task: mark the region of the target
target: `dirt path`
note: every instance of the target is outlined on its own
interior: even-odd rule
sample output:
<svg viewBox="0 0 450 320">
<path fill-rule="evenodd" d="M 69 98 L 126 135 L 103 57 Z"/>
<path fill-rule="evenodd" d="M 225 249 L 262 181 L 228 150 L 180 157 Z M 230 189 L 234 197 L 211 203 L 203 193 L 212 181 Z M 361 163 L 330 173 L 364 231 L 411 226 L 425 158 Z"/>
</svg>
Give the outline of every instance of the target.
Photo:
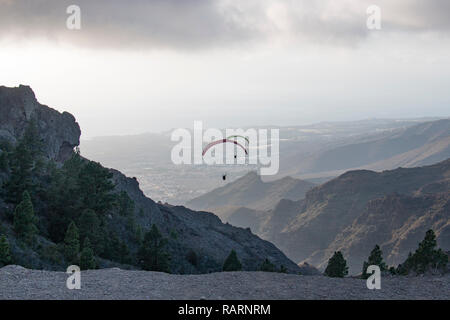
<svg viewBox="0 0 450 320">
<path fill-rule="evenodd" d="M 202 275 L 171 275 L 157 272 L 131 271 L 116 269 L 108 269 L 87 271 L 81 273 L 81 290 L 69 290 L 66 286 L 67 274 L 62 272 L 54 272 L 25 269 L 17 266 L 8 266 L 0 269 L 0 299 L 446 299 L 450 299 L 450 275 L 443 276 L 413 277 L 392 277 L 382 278 L 381 290 L 368 290 L 364 280 L 351 278 L 337 279 L 320 276 L 304 276 L 258 272 L 237 272 L 217 273 Z"/>
</svg>

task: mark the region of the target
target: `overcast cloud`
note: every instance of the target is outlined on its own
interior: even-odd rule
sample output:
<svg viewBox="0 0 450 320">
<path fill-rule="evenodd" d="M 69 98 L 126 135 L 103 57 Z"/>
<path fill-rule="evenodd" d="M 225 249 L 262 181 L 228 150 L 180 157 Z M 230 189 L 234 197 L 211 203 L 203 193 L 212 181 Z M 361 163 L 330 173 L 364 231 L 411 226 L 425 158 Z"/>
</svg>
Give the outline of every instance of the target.
<svg viewBox="0 0 450 320">
<path fill-rule="evenodd" d="M 371 34 L 366 27 L 366 8 L 373 3 L 381 7 L 383 32 L 405 32 L 409 33 L 432 32 L 444 33 L 450 29 L 450 1 L 446 0 L 316 0 L 139 0 L 130 1 L 112 0 L 0 0 L 0 38 L 17 39 L 41 38 L 88 47 L 135 48 L 178 48 L 195 49 L 225 46 L 242 43 L 256 43 L 279 39 L 302 44 L 317 43 L 336 45 L 355 45 L 367 38 Z M 82 20 L 82 30 L 77 32 L 66 30 L 65 23 L 67 18 L 66 9 L 71 3 L 81 6 Z"/>
</svg>

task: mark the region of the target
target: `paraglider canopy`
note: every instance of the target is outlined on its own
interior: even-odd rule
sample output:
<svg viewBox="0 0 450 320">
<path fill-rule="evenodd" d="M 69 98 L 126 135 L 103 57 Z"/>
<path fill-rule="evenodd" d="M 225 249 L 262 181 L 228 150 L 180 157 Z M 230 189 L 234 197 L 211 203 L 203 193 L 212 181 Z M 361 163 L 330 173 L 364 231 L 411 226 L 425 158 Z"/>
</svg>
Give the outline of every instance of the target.
<svg viewBox="0 0 450 320">
<path fill-rule="evenodd" d="M 231 135 L 227 137 L 227 139 L 236 138 L 242 138 L 246 140 L 247 144 L 251 143 L 250 142 L 248 138 L 244 136 L 240 135 Z"/>
<path fill-rule="evenodd" d="M 237 145 L 243 149 L 246 155 L 248 155 L 248 152 L 246 148 L 236 141 L 227 139 L 219 139 L 221 140 L 217 140 L 210 143 L 205 147 L 202 153 L 202 156 L 204 156 L 209 149 L 218 144 L 225 143 L 232 143 L 236 145 Z"/>
</svg>

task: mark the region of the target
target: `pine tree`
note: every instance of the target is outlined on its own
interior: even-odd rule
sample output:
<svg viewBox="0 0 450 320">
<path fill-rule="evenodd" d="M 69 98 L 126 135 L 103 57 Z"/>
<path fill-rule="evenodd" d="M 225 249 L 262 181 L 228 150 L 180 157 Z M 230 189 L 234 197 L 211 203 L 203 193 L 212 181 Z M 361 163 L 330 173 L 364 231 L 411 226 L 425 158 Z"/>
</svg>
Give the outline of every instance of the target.
<svg viewBox="0 0 450 320">
<path fill-rule="evenodd" d="M 139 263 L 144 270 L 158 271 L 169 272 L 169 262 L 170 258 L 165 248 L 168 242 L 168 240 L 163 237 L 154 223 L 150 230 L 145 234 L 143 242 L 138 252 Z"/>
<path fill-rule="evenodd" d="M 387 266 L 383 260 L 382 256 L 382 252 L 379 246 L 375 245 L 374 249 L 371 252 L 367 262 L 365 260 L 363 264 L 362 276 L 365 280 L 366 279 L 371 275 L 367 273 L 367 268 L 371 265 L 375 265 L 379 266 L 380 270 L 381 271 L 385 271 L 388 269 Z"/>
<path fill-rule="evenodd" d="M 2 267 L 12 263 L 12 261 L 9 244 L 8 240 L 5 235 L 1 235 L 0 238 L 0 267 Z"/>
<path fill-rule="evenodd" d="M 74 153 L 70 159 L 66 160 L 61 168 L 54 167 L 49 170 L 51 182 L 44 194 L 48 209 L 49 225 L 48 229 L 50 237 L 54 242 L 58 243 L 64 241 L 65 233 L 71 221 L 78 221 L 79 214 L 83 212 L 82 203 L 80 198 L 78 181 L 80 172 L 84 162 L 82 158 L 78 154 Z"/>
<path fill-rule="evenodd" d="M 69 224 L 65 237 L 64 242 L 64 255 L 68 263 L 73 264 L 77 264 L 78 262 L 78 257 L 80 248 L 79 235 L 78 229 L 73 221 Z"/>
<path fill-rule="evenodd" d="M 142 244 L 144 236 L 143 233 L 142 226 L 137 224 L 134 236 L 135 241 L 140 245 Z"/>
<path fill-rule="evenodd" d="M 113 174 L 107 169 L 103 167 L 98 163 L 90 161 L 81 168 L 79 179 L 79 187 L 78 192 L 80 196 L 81 202 L 85 208 L 91 209 L 101 216 L 103 215 L 116 204 L 115 196 L 112 192 L 115 186 L 111 180 Z"/>
<path fill-rule="evenodd" d="M 237 256 L 237 254 L 235 250 L 231 250 L 230 254 L 229 255 L 225 261 L 223 265 L 223 271 L 238 271 L 242 270 L 242 265 Z"/>
<path fill-rule="evenodd" d="M 64 238 L 64 232 L 71 220 L 76 222 L 81 232 L 80 217 L 87 209 L 94 211 L 101 222 L 106 212 L 113 208 L 116 203 L 113 191 L 115 186 L 111 180 L 113 174 L 107 169 L 102 167 L 100 164 L 83 159 L 78 153 L 73 153 L 72 157 L 64 163 L 61 169 L 52 170 L 51 183 L 46 193 L 46 203 L 48 204 L 49 228 L 49 233 L 52 240 L 56 242 L 61 242 Z M 106 244 L 102 242 L 103 250 L 99 245 L 97 238 L 103 237 L 96 232 L 88 236 L 98 254 L 103 254 L 104 248 Z M 91 213 L 89 218 L 94 218 Z"/>
<path fill-rule="evenodd" d="M 118 250 L 119 256 L 119 262 L 123 264 L 130 264 L 131 262 L 130 252 L 128 247 L 126 243 L 124 241 L 120 241 L 119 244 Z"/>
<path fill-rule="evenodd" d="M 343 277 L 348 274 L 348 269 L 346 261 L 343 256 L 340 250 L 336 252 L 334 252 L 333 256 L 329 259 L 328 264 L 325 270 L 325 275 L 329 276 L 330 277 Z"/>
<path fill-rule="evenodd" d="M 400 264 L 397 269 L 397 273 L 400 274 L 405 275 L 413 271 L 419 274 L 424 273 L 429 270 L 439 271 L 438 270 L 444 271 L 448 263 L 448 256 L 440 249 L 435 249 L 437 246 L 436 237 L 434 231 L 430 229 L 426 233 L 425 237 L 423 241 L 419 243 L 418 249 L 413 254 L 409 253 L 408 257 L 403 264 Z"/>
<path fill-rule="evenodd" d="M 90 209 L 85 209 L 81 215 L 77 223 L 79 231 L 80 237 L 80 242 L 84 242 L 87 237 L 91 240 L 92 248 L 98 253 L 96 254 L 100 254 L 104 251 L 102 237 L 101 222 L 99 218 L 95 212 Z"/>
<path fill-rule="evenodd" d="M 22 196 L 22 200 L 16 208 L 15 207 L 13 224 L 14 226 L 14 230 L 19 238 L 29 245 L 33 245 L 35 240 L 35 236 L 38 230 L 35 224 L 37 219 L 34 214 L 34 210 L 30 195 L 25 190 Z"/>
<path fill-rule="evenodd" d="M 95 269 L 97 264 L 95 259 L 94 252 L 92 248 L 88 237 L 86 237 L 84 241 L 83 248 L 80 254 L 80 268 L 83 270 Z"/>
<path fill-rule="evenodd" d="M 39 137 L 39 132 L 35 120 L 30 120 L 30 121 L 23 135 L 11 153 L 9 159 L 9 164 L 11 172 L 9 181 L 6 184 L 7 196 L 7 200 L 12 203 L 16 204 L 20 202 L 23 192 L 27 190 L 34 194 L 36 187 L 33 181 L 33 174 L 37 174 L 40 170 L 42 166 L 41 156 L 43 144 Z"/>
</svg>

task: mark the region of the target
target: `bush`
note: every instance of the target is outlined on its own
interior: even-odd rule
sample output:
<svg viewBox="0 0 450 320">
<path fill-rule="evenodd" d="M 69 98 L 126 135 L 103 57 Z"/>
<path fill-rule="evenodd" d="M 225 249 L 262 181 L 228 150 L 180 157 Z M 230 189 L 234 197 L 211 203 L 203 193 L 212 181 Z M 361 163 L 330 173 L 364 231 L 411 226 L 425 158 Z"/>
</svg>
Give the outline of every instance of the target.
<svg viewBox="0 0 450 320">
<path fill-rule="evenodd" d="M 269 272 L 275 272 L 277 271 L 275 265 L 271 263 L 269 259 L 266 258 L 261 265 L 259 269 L 260 271 Z"/>
<path fill-rule="evenodd" d="M 348 269 L 346 261 L 343 256 L 341 252 L 342 251 L 338 251 L 333 253 L 335 254 L 329 259 L 328 264 L 325 270 L 325 275 L 329 276 L 330 277 L 343 277 L 348 274 Z"/>
<path fill-rule="evenodd" d="M 51 244 L 53 245 L 43 246 L 39 252 L 39 255 L 42 259 L 54 264 L 61 265 L 64 261 L 64 257 L 62 253 L 60 253 L 64 251 L 57 245 Z"/>
<path fill-rule="evenodd" d="M 279 271 L 281 273 L 287 273 L 288 272 L 287 268 L 283 265 L 281 265 Z"/>
</svg>

